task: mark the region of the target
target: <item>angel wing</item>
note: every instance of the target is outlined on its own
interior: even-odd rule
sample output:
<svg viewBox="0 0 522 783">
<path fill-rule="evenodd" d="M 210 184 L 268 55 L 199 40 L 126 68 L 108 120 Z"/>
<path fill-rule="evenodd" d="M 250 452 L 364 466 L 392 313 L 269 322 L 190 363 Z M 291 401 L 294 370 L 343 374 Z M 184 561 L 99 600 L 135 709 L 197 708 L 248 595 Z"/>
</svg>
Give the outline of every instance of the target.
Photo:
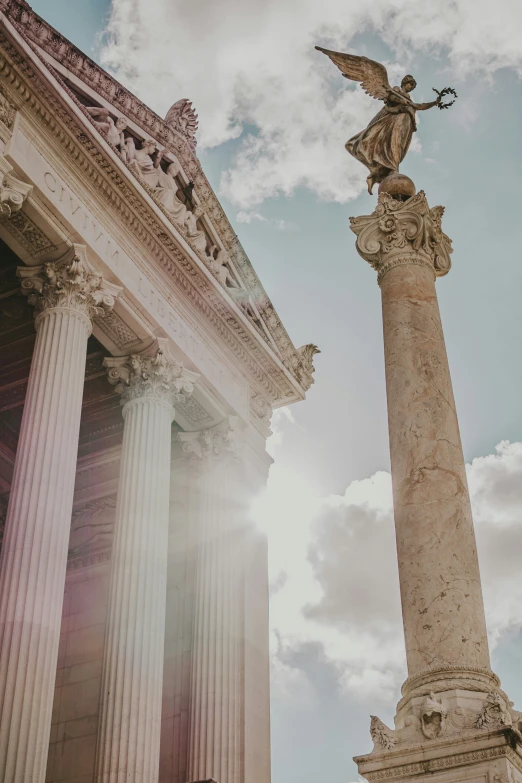
<svg viewBox="0 0 522 783">
<path fill-rule="evenodd" d="M 326 54 L 337 66 L 346 78 L 360 82 L 365 92 L 374 98 L 384 100 L 388 95 L 391 89 L 388 79 L 387 71 L 384 65 L 363 56 L 359 56 L 336 52 L 316 46 L 316 49 Z"/>
</svg>

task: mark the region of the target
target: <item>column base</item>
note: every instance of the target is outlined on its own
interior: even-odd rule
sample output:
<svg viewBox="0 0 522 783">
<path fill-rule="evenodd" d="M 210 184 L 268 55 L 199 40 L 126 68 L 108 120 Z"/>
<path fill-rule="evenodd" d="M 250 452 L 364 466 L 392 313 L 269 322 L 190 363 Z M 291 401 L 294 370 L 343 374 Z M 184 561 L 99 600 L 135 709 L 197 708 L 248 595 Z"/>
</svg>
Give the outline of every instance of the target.
<svg viewBox="0 0 522 783">
<path fill-rule="evenodd" d="M 522 714 L 514 710 L 505 693 L 495 686 L 489 690 L 469 687 L 469 680 L 459 683 L 468 687 L 449 688 L 422 695 L 420 687 L 404 688 L 405 696 L 399 704 L 395 722 L 396 728 L 392 730 L 376 717 L 372 715 L 370 730 L 375 749 L 369 754 L 355 758 L 359 773 L 369 781 L 385 780 L 391 783 L 404 780 L 449 783 L 522 783 Z"/>
<path fill-rule="evenodd" d="M 522 783 L 522 754 L 521 747 L 522 737 L 517 730 L 510 727 L 456 738 L 429 741 L 409 747 L 398 745 L 393 750 L 377 752 L 355 758 L 359 773 L 369 781 L 386 781 L 390 783 L 405 781 L 420 783 L 500 783 Z"/>
</svg>

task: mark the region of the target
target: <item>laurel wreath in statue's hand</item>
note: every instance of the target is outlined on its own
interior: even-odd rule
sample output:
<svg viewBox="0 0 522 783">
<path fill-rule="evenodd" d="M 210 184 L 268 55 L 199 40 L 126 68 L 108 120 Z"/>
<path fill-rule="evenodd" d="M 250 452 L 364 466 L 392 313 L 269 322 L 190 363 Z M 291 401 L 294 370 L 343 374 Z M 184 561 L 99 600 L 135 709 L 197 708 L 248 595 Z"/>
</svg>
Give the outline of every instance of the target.
<svg viewBox="0 0 522 783">
<path fill-rule="evenodd" d="M 455 103 L 455 99 L 458 97 L 456 92 L 452 87 L 447 87 L 440 91 L 439 91 L 434 88 L 432 88 L 437 95 L 440 102 L 437 104 L 439 109 L 447 109 Z M 451 95 L 455 98 L 449 102 L 443 103 L 441 99 L 447 95 Z"/>
</svg>

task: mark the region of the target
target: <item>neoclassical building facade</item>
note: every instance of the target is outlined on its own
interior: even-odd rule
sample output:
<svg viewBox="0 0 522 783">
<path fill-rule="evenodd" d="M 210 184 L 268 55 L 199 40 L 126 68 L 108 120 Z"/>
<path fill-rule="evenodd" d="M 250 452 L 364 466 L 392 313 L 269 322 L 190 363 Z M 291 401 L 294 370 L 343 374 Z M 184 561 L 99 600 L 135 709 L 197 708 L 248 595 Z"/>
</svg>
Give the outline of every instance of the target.
<svg viewBox="0 0 522 783">
<path fill-rule="evenodd" d="M 6 783 L 183 783 L 213 779 L 222 783 L 269 783 L 270 771 L 267 541 L 249 517 L 249 506 L 266 482 L 270 461 L 265 447 L 272 410 L 303 399 L 312 382 L 314 345 L 295 349 L 203 172 L 195 152 L 196 115 L 189 101 L 177 101 L 164 121 L 34 13 L 24 0 L 0 0 L 0 506 L 2 543 L 0 567 L 0 779 Z"/>
</svg>

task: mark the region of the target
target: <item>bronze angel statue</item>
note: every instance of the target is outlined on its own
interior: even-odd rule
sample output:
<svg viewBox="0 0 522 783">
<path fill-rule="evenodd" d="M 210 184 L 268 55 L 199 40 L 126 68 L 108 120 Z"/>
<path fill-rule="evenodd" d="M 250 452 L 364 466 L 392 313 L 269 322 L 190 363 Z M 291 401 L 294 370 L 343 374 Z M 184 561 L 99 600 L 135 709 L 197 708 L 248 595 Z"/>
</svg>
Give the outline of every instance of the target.
<svg viewBox="0 0 522 783">
<path fill-rule="evenodd" d="M 433 107 L 448 108 L 454 101 L 444 103 L 442 99 L 446 95 L 450 94 L 456 98 L 456 92 L 451 88 L 445 88 L 441 91 L 435 90 L 437 97 L 433 102 L 416 104 L 409 95 L 416 88 L 416 82 L 412 75 L 407 75 L 402 79 L 400 87 L 396 86 L 392 88 L 389 83 L 387 71 L 384 65 L 365 57 L 335 52 L 318 46 L 315 48 L 326 54 L 338 67 L 346 78 L 359 82 L 367 94 L 384 102 L 384 106 L 364 130 L 349 139 L 345 146 L 348 152 L 367 167 L 370 173 L 367 179 L 369 193 L 372 194 L 373 184 L 382 182 L 389 174 L 397 171 L 409 148 L 413 133 L 416 129 L 416 111 L 423 111 Z"/>
</svg>

